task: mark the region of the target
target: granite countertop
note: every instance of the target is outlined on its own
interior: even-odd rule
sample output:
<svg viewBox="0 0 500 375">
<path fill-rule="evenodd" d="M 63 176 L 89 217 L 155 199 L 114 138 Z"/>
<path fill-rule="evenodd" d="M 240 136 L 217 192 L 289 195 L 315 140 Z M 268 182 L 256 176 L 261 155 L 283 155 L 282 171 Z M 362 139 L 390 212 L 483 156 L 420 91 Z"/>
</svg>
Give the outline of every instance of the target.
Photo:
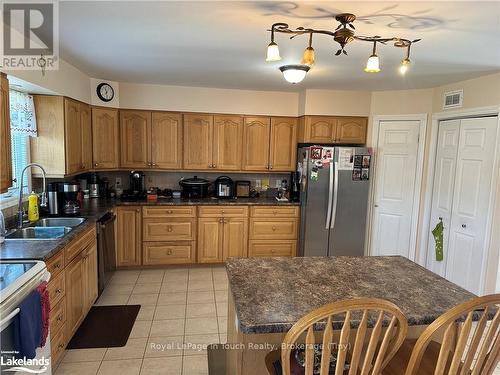
<svg viewBox="0 0 500 375">
<path fill-rule="evenodd" d="M 282 202 L 278 201 L 273 197 L 263 197 L 261 198 L 241 198 L 221 199 L 213 198 L 191 199 L 160 198 L 155 201 L 148 201 L 144 200 L 140 201 L 134 201 L 130 202 L 117 200 L 115 205 L 119 206 L 130 205 L 134 206 L 141 205 L 153 206 L 158 205 L 279 205 L 288 206 L 292 205 L 296 206 L 301 204 L 298 202 Z"/>
<path fill-rule="evenodd" d="M 395 303 L 406 316 L 409 325 L 428 325 L 439 316 L 454 306 L 476 296 L 402 256 L 393 257 L 308 257 L 286 258 L 232 258 L 227 261 L 226 266 L 230 286 L 241 331 L 245 333 L 266 333 L 287 332 L 295 322 L 307 313 L 328 303 L 356 297 L 371 297 L 384 299 Z"/>
</svg>

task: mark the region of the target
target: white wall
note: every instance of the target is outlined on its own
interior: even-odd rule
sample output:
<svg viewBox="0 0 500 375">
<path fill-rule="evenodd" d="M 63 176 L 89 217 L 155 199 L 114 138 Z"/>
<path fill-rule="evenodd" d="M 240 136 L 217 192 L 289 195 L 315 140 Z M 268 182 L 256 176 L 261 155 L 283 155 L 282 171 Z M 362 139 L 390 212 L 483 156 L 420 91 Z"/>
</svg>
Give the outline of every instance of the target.
<svg viewBox="0 0 500 375">
<path fill-rule="evenodd" d="M 120 96 L 119 83 L 117 82 L 94 78 L 90 78 L 90 104 L 93 105 L 109 107 L 116 108 L 120 108 Z M 108 102 L 104 102 L 99 99 L 97 95 L 97 91 L 96 90 L 98 85 L 103 82 L 108 83 L 112 87 L 114 92 L 114 96 L 112 100 Z"/>
<path fill-rule="evenodd" d="M 336 115 L 359 116 L 368 116 L 370 113 L 371 91 L 353 91 L 327 90 L 307 89 L 303 95 L 301 106 L 299 109 L 299 115 Z"/>
</svg>

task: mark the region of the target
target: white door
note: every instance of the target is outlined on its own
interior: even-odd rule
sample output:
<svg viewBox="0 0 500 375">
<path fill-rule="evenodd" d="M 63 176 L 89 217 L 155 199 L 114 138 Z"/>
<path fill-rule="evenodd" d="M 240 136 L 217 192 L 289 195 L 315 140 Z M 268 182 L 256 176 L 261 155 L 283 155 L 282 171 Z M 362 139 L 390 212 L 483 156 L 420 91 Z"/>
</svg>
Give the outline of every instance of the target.
<svg viewBox="0 0 500 375">
<path fill-rule="evenodd" d="M 416 229 L 413 224 L 415 184 L 417 172 L 418 148 L 420 125 L 420 121 L 413 120 L 409 121 L 380 121 L 379 126 L 379 132 L 377 148 L 376 174 L 372 231 L 372 255 L 401 255 L 414 260 L 414 238 Z"/>
<path fill-rule="evenodd" d="M 461 120 L 456 173 L 453 200 L 453 210 L 449 238 L 448 254 L 446 268 L 446 278 L 472 292 L 477 294 L 481 293 L 484 275 L 484 265 L 486 256 L 485 239 L 491 191 L 492 173 L 494 162 L 497 121 L 497 117 L 484 117 L 486 118 L 465 119 Z"/>
<path fill-rule="evenodd" d="M 436 154 L 434 181 L 430 226 L 431 231 L 442 219 L 444 228 L 443 241 L 444 252 L 443 261 L 436 261 L 435 242 L 431 232 L 429 232 L 427 260 L 427 268 L 443 277 L 445 276 L 446 267 L 446 260 L 448 253 L 446 248 L 448 244 L 449 230 L 451 221 L 456 167 L 460 128 L 460 120 L 449 120 L 439 122 L 438 138 Z"/>
</svg>

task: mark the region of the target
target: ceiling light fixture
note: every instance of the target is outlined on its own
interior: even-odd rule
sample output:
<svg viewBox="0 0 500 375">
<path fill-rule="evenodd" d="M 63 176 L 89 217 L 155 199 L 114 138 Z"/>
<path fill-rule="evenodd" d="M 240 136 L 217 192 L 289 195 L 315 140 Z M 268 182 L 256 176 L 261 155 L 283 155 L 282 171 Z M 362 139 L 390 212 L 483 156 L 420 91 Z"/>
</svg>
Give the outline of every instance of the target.
<svg viewBox="0 0 500 375">
<path fill-rule="evenodd" d="M 308 65 L 286 65 L 279 68 L 287 82 L 294 84 L 301 82 L 305 77 L 310 68 Z"/>
<path fill-rule="evenodd" d="M 408 45 L 406 57 L 403 59 L 399 68 L 399 70 L 400 74 L 405 75 L 407 72 L 410 66 L 410 62 L 411 63 L 409 58 L 410 54 L 410 45 Z"/>
<path fill-rule="evenodd" d="M 392 37 L 386 38 L 379 36 L 361 36 L 355 35 L 353 22 L 356 20 L 356 15 L 348 13 L 343 13 L 335 16 L 336 21 L 340 23 L 334 31 L 299 27 L 296 29 L 290 29 L 287 23 L 277 23 L 273 24 L 270 30 L 271 34 L 271 42 L 268 47 L 268 51 L 266 61 L 276 61 L 280 59 L 278 47 L 274 40 L 274 36 L 275 32 L 289 34 L 291 39 L 304 34 L 309 35 L 309 45 L 304 52 L 302 63 L 309 68 L 315 63 L 315 52 L 312 46 L 312 38 L 313 34 L 320 34 L 332 37 L 340 46 L 335 55 L 347 55 L 346 47 L 349 42 L 356 41 L 360 41 L 373 43 L 373 52 L 368 60 L 365 71 L 370 72 L 380 72 L 380 62 L 376 50 L 377 43 L 385 45 L 389 43 L 393 43 L 394 47 L 407 48 L 407 55 L 401 65 L 400 72 L 404 73 L 408 70 L 410 49 L 412 44 L 421 40 L 419 39 L 411 40 L 399 37 Z"/>
</svg>

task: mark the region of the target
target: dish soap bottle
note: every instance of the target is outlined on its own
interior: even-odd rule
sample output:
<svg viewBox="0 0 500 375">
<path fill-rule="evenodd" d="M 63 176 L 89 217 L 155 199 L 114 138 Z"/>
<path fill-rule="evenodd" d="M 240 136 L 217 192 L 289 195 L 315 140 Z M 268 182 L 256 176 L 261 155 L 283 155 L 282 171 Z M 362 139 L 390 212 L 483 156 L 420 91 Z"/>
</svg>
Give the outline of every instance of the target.
<svg viewBox="0 0 500 375">
<path fill-rule="evenodd" d="M 39 219 L 38 200 L 38 196 L 32 191 L 28 198 L 28 220 L 31 222 L 37 221 Z"/>
</svg>

